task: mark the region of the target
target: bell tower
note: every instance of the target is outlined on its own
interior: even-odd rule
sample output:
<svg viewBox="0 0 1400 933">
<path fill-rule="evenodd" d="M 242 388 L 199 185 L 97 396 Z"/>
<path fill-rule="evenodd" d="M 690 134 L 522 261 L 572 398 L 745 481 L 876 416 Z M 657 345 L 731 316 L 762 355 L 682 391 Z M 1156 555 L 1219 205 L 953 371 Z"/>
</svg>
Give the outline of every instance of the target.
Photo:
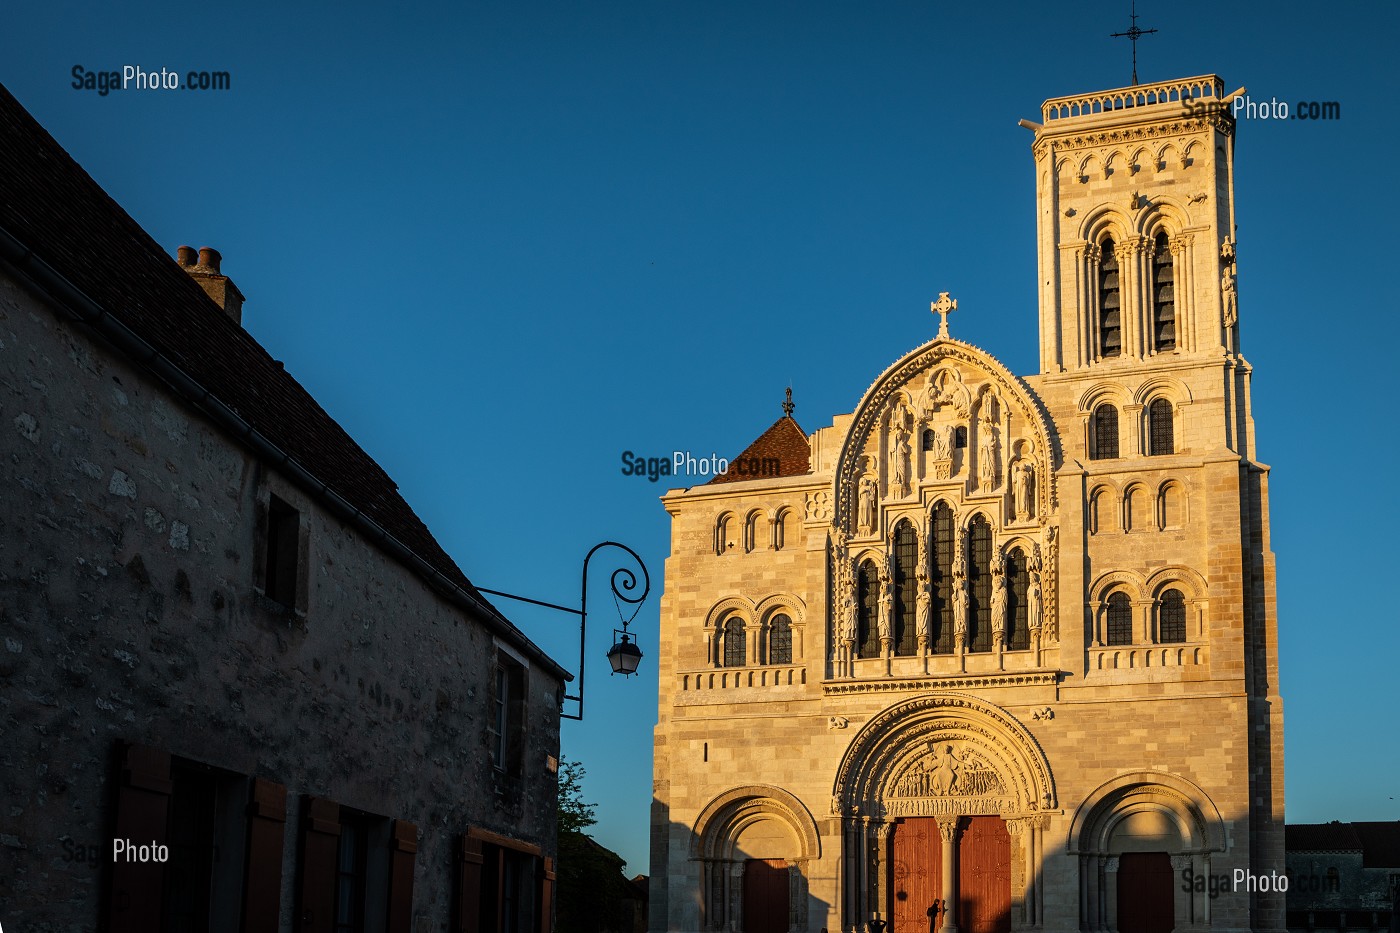
<svg viewBox="0 0 1400 933">
<path fill-rule="evenodd" d="M 1233 164 L 1235 120 L 1228 105 L 1243 89 L 1227 96 L 1220 77 L 1208 75 L 1050 99 L 1042 104 L 1042 122 L 1021 121 L 1035 132 L 1033 148 L 1037 177 L 1037 253 L 1041 374 L 1046 380 L 1086 391 L 1106 380 L 1137 382 L 1155 377 L 1189 382 L 1204 371 L 1228 370 L 1222 407 L 1205 419 L 1197 418 L 1190 446 L 1252 455 L 1252 429 L 1248 406 L 1249 366 L 1241 356 L 1236 283 Z M 1149 427 L 1144 423 L 1132 449 L 1149 454 Z"/>
<path fill-rule="evenodd" d="M 1033 129 L 1037 183 L 1041 358 L 1042 373 L 1117 370 L 1238 351 L 1234 297 L 1233 119 L 1219 77 L 1203 76 L 1046 100 L 1040 125 L 1022 121 Z"/>
</svg>

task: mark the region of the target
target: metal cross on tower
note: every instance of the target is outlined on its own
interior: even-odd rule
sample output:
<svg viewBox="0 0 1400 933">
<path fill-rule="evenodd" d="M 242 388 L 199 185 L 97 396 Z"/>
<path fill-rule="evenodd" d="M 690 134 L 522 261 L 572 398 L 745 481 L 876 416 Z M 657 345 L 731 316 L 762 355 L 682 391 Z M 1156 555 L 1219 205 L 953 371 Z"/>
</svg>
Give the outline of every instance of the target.
<svg viewBox="0 0 1400 933">
<path fill-rule="evenodd" d="M 1132 23 L 1128 31 L 1112 33 L 1111 37 L 1128 37 L 1132 44 L 1132 85 L 1136 86 L 1138 82 L 1136 67 L 1136 42 L 1144 35 L 1156 33 L 1156 28 L 1146 29 L 1139 28 L 1136 21 L 1138 17 L 1135 11 L 1135 0 L 1132 1 L 1131 16 Z"/>
</svg>

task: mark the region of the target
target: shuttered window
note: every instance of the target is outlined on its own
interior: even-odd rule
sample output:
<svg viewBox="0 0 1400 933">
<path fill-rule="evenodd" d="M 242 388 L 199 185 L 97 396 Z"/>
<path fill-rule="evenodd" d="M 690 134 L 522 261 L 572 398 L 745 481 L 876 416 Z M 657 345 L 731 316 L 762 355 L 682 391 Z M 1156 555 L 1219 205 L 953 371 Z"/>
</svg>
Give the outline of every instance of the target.
<svg viewBox="0 0 1400 933">
<path fill-rule="evenodd" d="M 1172 404 L 1166 399 L 1158 398 L 1151 402 L 1148 409 L 1149 431 L 1149 455 L 1154 456 L 1171 455 L 1174 451 L 1174 433 Z"/>
<path fill-rule="evenodd" d="M 1152 309 L 1154 349 L 1158 352 L 1174 350 L 1177 345 L 1173 260 L 1166 232 L 1159 232 L 1154 239 Z"/>
<path fill-rule="evenodd" d="M 1121 293 L 1119 267 L 1113 239 L 1105 239 L 1100 246 L 1099 279 L 1099 351 L 1101 357 L 1109 358 L 1120 356 L 1122 348 Z"/>
</svg>

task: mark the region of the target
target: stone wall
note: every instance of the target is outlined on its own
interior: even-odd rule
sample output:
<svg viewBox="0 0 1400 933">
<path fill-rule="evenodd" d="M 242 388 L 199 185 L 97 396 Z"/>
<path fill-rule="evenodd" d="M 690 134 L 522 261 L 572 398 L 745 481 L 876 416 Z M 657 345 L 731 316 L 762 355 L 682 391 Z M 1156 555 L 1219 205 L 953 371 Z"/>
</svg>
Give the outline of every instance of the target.
<svg viewBox="0 0 1400 933">
<path fill-rule="evenodd" d="M 187 407 L 161 385 L 0 274 L 0 445 L 7 489 L 0 505 L 0 762 L 5 784 L 0 836 L 0 902 L 6 921 L 31 931 L 95 929 L 111 854 L 116 756 L 120 742 L 158 747 L 180 757 L 287 785 L 289 801 L 282 893 L 283 929 L 291 930 L 301 795 L 323 796 L 366 812 L 416 823 L 420 839 L 414 879 L 414 915 L 436 931 L 448 919 L 454 837 L 476 826 L 554 851 L 555 780 L 561 683 L 553 673 L 528 663 L 522 779 L 499 788 L 488 743 L 493 669 L 499 637 Z M 301 593 L 291 609 L 261 594 L 264 531 L 270 494 L 299 510 Z"/>
</svg>

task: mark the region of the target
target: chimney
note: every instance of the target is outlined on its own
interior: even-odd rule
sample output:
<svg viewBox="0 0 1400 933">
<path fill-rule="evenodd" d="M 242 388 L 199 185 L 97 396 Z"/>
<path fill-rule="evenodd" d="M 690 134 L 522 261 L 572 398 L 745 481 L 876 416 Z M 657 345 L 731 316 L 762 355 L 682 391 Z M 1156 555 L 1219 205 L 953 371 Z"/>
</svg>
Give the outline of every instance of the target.
<svg viewBox="0 0 1400 933">
<path fill-rule="evenodd" d="M 210 247 L 202 247 L 197 252 L 191 247 L 183 245 L 177 249 L 177 263 L 197 281 L 205 291 L 224 311 L 233 322 L 241 326 L 241 309 L 244 297 L 233 282 L 220 272 L 222 254 Z"/>
</svg>

